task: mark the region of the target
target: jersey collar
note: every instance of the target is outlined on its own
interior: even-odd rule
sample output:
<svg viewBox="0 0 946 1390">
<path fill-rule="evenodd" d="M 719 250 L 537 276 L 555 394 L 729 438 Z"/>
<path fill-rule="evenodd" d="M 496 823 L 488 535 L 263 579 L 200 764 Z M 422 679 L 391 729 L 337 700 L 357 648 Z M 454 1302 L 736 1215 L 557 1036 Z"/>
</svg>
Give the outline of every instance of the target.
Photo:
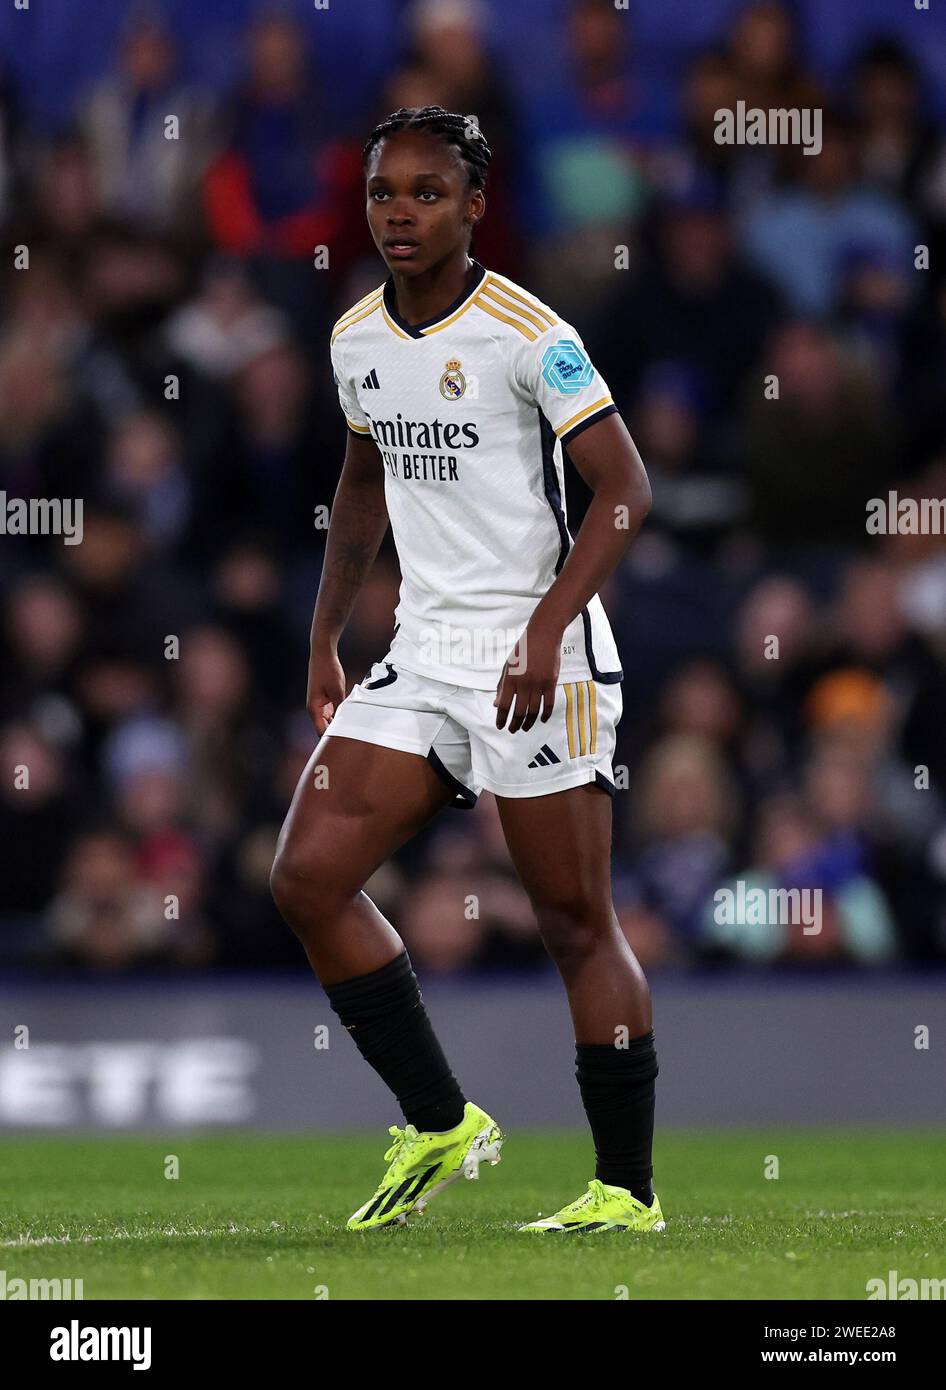
<svg viewBox="0 0 946 1390">
<path fill-rule="evenodd" d="M 486 273 L 484 267 L 477 260 L 472 260 L 472 271 L 466 287 L 459 297 L 438 315 L 419 324 L 408 324 L 397 312 L 393 275 L 389 275 L 384 285 L 383 294 L 383 301 L 386 314 L 403 333 L 412 338 L 423 338 L 426 333 L 464 309 L 472 299 L 482 282 Z"/>
</svg>

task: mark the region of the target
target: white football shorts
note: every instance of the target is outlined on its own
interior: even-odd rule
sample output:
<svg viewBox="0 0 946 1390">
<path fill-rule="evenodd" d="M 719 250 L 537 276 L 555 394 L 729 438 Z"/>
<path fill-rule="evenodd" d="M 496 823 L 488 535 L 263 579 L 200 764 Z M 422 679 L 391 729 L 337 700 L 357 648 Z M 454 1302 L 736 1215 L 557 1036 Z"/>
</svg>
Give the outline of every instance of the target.
<svg viewBox="0 0 946 1390">
<path fill-rule="evenodd" d="M 495 690 L 456 686 L 400 668 L 388 658 L 375 664 L 340 705 L 325 735 L 348 737 L 424 756 L 455 794 L 454 807 L 471 808 L 483 788 L 499 796 L 521 798 L 539 796 L 592 782 L 614 795 L 613 759 L 617 727 L 623 708 L 620 682 L 603 683 L 588 679 L 558 685 L 552 715 L 546 723 L 538 718 L 530 730 L 509 733 L 510 714 L 503 729 L 496 726 Z"/>
</svg>

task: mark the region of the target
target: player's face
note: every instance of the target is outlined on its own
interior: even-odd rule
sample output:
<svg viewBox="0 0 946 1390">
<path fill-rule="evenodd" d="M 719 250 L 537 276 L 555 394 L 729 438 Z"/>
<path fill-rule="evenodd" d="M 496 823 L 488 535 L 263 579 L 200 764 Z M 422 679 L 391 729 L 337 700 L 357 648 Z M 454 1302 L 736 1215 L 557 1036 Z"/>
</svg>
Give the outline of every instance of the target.
<svg viewBox="0 0 946 1390">
<path fill-rule="evenodd" d="M 423 131 L 404 131 L 385 138 L 375 150 L 367 172 L 367 219 L 376 245 L 389 269 L 413 278 L 467 247 L 472 227 L 481 219 L 485 205 L 482 192 L 469 188 L 465 166 L 457 149 Z"/>
</svg>

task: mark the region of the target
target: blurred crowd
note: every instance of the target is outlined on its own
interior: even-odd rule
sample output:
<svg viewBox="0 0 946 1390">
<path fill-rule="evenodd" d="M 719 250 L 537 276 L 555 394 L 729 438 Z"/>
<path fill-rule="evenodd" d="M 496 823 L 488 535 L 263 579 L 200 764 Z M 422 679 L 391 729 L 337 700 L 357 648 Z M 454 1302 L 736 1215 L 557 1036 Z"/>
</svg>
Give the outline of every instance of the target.
<svg viewBox="0 0 946 1390">
<path fill-rule="evenodd" d="M 327 353 L 332 321 L 385 276 L 365 229 L 359 152 L 370 128 L 393 108 L 435 102 L 477 116 L 495 153 L 476 257 L 524 284 L 578 327 L 637 441 L 653 482 L 654 512 L 605 592 L 626 675 L 616 766 L 614 890 L 620 921 L 644 965 L 919 963 L 946 959 L 946 553 L 942 536 L 868 533 L 869 498 L 946 498 L 946 131 L 935 121 L 918 56 L 884 31 L 862 36 L 830 86 L 814 75 L 788 9 L 772 0 L 744 5 L 669 73 L 654 73 L 635 46 L 635 11 L 587 0 L 556 10 L 558 63 L 544 65 L 541 33 L 523 83 L 491 44 L 496 8 L 473 0 L 418 0 L 407 6 L 387 77 L 355 122 L 336 121 L 332 93 L 346 75 L 320 67 L 316 28 L 289 11 L 262 9 L 241 35 L 242 59 L 227 101 L 184 80 L 177 37 L 156 7 L 130 13 L 106 77 L 88 85 L 68 125 L 52 137 L 31 128 L 16 83 L 0 78 L 0 207 L 6 247 L 0 344 L 0 485 L 7 497 L 84 498 L 83 543 L 47 536 L 0 536 L 0 839 L 4 849 L 0 965 L 93 970 L 300 966 L 303 953 L 271 904 L 267 883 L 279 825 L 316 736 L 304 710 L 308 628 L 326 539 L 315 512 L 331 503 L 345 444 Z M 492 796 L 471 811 L 446 811 L 367 885 L 425 971 L 543 968 L 543 953 L 504 845 Z M 823 889 L 822 932 L 717 921 L 714 890 L 735 884 Z M 823 150 L 715 143 L 715 111 L 747 105 L 823 109 Z M 340 651 L 350 684 L 387 650 L 399 577 L 390 538 L 357 603 Z M 568 496 L 573 535 L 588 497 L 573 475 Z"/>
</svg>

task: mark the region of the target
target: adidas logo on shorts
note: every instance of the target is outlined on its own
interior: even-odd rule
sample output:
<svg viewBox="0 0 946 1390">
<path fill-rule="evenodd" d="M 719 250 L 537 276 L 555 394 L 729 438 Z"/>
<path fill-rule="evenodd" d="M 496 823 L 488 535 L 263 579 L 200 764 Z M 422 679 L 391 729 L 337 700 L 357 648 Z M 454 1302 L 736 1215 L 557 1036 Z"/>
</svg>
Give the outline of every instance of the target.
<svg viewBox="0 0 946 1390">
<path fill-rule="evenodd" d="M 542 745 L 540 750 L 528 765 L 529 768 L 542 767 L 561 762 L 561 760 L 551 748 L 547 745 Z"/>
</svg>

